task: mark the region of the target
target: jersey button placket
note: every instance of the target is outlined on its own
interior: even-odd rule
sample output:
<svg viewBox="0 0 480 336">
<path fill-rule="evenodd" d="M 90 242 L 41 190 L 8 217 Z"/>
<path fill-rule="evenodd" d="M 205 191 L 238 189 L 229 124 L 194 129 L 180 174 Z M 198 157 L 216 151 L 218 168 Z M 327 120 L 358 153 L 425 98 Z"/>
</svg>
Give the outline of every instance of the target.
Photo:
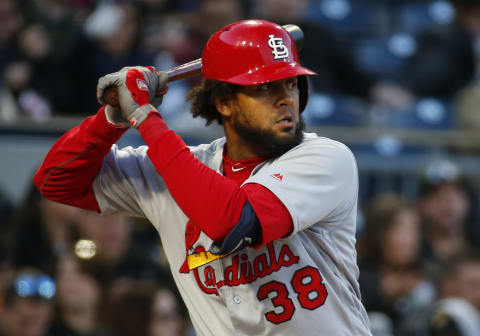
<svg viewBox="0 0 480 336">
<path fill-rule="evenodd" d="M 239 304 L 241 303 L 241 299 L 240 296 L 236 295 L 233 297 L 233 300 L 235 304 Z"/>
</svg>

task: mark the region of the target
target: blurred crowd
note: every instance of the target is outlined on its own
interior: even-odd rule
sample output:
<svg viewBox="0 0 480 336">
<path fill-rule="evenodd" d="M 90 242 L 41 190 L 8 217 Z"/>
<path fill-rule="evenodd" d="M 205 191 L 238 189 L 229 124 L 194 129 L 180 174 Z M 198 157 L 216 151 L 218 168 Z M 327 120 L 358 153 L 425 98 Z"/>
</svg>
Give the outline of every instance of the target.
<svg viewBox="0 0 480 336">
<path fill-rule="evenodd" d="M 0 336 L 40 336 L 45 335 L 68 336 L 126 336 L 143 335 L 148 336 L 189 335 L 189 325 L 185 308 L 175 287 L 156 232 L 148 223 L 123 216 L 105 216 L 52 202 L 44 199 L 33 186 L 24 203 L 0 227 Z"/>
<path fill-rule="evenodd" d="M 306 41 L 300 54 L 303 64 L 319 73 L 310 81 L 311 97 L 304 115 L 308 125 L 403 127 L 434 129 L 480 129 L 480 2 L 476 0 L 180 0 L 0 0 L 0 122 L 7 123 L 27 117 L 42 123 L 56 116 L 85 116 L 93 114 L 99 107 L 94 94 L 98 77 L 129 65 L 153 65 L 160 69 L 169 69 L 200 57 L 203 46 L 211 34 L 226 24 L 248 18 L 264 18 L 281 24 L 294 23 L 303 29 Z M 168 335 L 194 335 L 184 306 L 173 283 L 157 234 L 148 222 L 119 216 L 102 216 L 43 200 L 33 186 L 19 208 L 0 208 L 0 336 L 87 335 L 91 336 Z M 476 248 L 480 246 L 480 230 L 477 205 L 479 192 L 455 163 L 439 159 L 427 166 L 418 182 L 418 194 L 412 200 L 395 193 L 369 195 L 360 205 L 361 221 L 358 232 L 358 254 L 362 295 L 371 320 L 374 336 L 467 336 L 480 335 L 480 255 Z M 200 78 L 191 78 L 171 84 L 160 110 L 170 125 L 198 125 L 189 117 L 185 94 Z"/>
<path fill-rule="evenodd" d="M 455 336 L 478 335 L 480 331 L 480 244 L 478 217 L 472 215 L 476 197 L 470 182 L 453 162 L 443 159 L 430 162 L 419 179 L 419 192 L 417 200 L 409 200 L 397 194 L 391 193 L 377 195 L 363 207 L 364 219 L 364 228 L 360 234 L 357 247 L 360 271 L 360 284 L 364 303 L 369 314 L 374 335 L 427 336 Z"/>
<path fill-rule="evenodd" d="M 147 221 L 118 215 L 104 216 L 45 200 L 33 186 L 23 203 L 8 216 L 3 214 L 3 222 L 0 228 L 0 336 L 165 336 L 195 336 L 185 308 L 176 288 L 155 229 Z M 369 314 L 374 336 L 474 336 L 480 333 L 480 230 L 477 216 L 473 216 L 476 200 L 471 183 L 454 162 L 443 159 L 430 163 L 419 178 L 419 194 L 417 200 L 409 200 L 396 193 L 383 193 L 360 205 L 361 220 L 358 224 L 357 245 L 362 299 Z"/>
<path fill-rule="evenodd" d="M 303 63 L 318 73 L 311 81 L 312 98 L 305 116 L 309 123 L 362 126 L 453 127 L 478 128 L 478 116 L 478 89 L 480 50 L 480 4 L 474 0 L 404 0 L 400 1 L 362 0 L 259 0 L 200 0 L 1 0 L 0 5 L 0 121 L 11 121 L 23 115 L 41 121 L 56 115 L 88 116 L 99 108 L 94 94 L 98 77 L 129 65 L 152 65 L 165 70 L 200 57 L 205 42 L 214 31 L 231 22 L 249 18 L 264 18 L 281 24 L 294 23 L 301 27 L 307 40 L 300 54 Z M 161 110 L 167 118 L 188 122 L 188 106 L 184 103 L 185 92 L 200 79 L 194 78 L 172 84 Z"/>
</svg>

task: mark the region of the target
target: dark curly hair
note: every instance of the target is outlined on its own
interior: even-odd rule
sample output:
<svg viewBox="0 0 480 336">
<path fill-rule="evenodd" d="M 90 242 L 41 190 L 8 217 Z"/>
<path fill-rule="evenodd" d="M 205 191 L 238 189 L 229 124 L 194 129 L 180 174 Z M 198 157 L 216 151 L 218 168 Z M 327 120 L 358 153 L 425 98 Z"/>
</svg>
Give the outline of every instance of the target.
<svg viewBox="0 0 480 336">
<path fill-rule="evenodd" d="M 229 96 L 234 94 L 238 91 L 239 87 L 238 85 L 228 83 L 209 79 L 203 79 L 201 83 L 190 90 L 187 96 L 187 101 L 192 101 L 191 109 L 190 110 L 194 118 L 199 116 L 206 119 L 206 126 L 216 120 L 220 126 L 223 123 L 222 116 L 218 111 L 215 104 L 215 99 L 220 96 Z"/>
</svg>

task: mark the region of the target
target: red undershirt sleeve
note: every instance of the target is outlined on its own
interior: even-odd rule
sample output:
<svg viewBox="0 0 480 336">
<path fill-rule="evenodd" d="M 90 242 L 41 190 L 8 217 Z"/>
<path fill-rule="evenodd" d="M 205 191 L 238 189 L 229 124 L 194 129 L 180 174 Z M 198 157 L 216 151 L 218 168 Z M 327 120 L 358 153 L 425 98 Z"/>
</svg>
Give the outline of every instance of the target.
<svg viewBox="0 0 480 336">
<path fill-rule="evenodd" d="M 257 183 L 250 183 L 243 186 L 243 189 L 246 191 L 248 199 L 254 210 L 260 223 L 262 230 L 262 238 L 260 242 L 253 247 L 258 248 L 272 241 L 288 236 L 293 230 L 293 220 L 288 210 L 278 197 L 267 188 Z"/>
<path fill-rule="evenodd" d="M 172 196 L 183 211 L 206 234 L 216 242 L 222 241 L 231 230 L 238 222 L 244 205 L 248 197 L 259 219 L 265 221 L 264 243 L 284 236 L 290 232 L 294 224 L 280 230 L 275 225 L 284 221 L 272 220 L 276 211 L 283 207 L 280 211 L 292 220 L 287 210 L 274 194 L 264 187 L 242 187 L 221 175 L 195 158 L 183 141 L 174 131 L 170 130 L 158 114 L 152 113 L 139 127 L 140 134 L 149 147 L 147 154 L 166 183 Z"/>
<path fill-rule="evenodd" d="M 126 130 L 115 127 L 107 122 L 103 106 L 95 115 L 87 118 L 78 126 L 72 129 L 62 136 L 49 151 L 43 162 L 34 175 L 34 182 L 37 188 L 44 197 L 50 200 L 89 210 L 100 211 L 93 190 L 93 180 L 101 169 L 104 158 L 110 150 L 113 143 L 117 141 Z"/>
<path fill-rule="evenodd" d="M 174 131 L 170 130 L 158 114 L 152 113 L 138 128 L 143 139 L 149 147 L 147 154 L 164 180 L 172 196 L 183 211 L 204 233 L 216 242 L 222 241 L 239 220 L 243 206 L 247 198 L 246 193 L 236 184 L 200 162 L 190 151 L 183 141 Z"/>
</svg>

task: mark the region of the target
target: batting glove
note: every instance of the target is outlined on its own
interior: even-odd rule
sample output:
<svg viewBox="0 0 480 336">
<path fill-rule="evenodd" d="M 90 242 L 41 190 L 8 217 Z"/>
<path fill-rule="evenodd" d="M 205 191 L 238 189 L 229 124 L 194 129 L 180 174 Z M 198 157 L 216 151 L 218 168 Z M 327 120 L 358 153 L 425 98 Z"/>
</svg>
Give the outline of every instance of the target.
<svg viewBox="0 0 480 336">
<path fill-rule="evenodd" d="M 131 126 L 130 125 L 127 120 L 123 117 L 119 107 L 115 107 L 108 105 L 106 105 L 105 109 L 105 113 L 107 121 L 114 126 L 118 128 L 128 128 Z"/>
<path fill-rule="evenodd" d="M 154 67 L 126 67 L 115 73 L 109 74 L 99 79 L 97 87 L 97 98 L 100 104 L 104 104 L 103 95 L 105 88 L 115 85 L 118 89 L 119 108 L 113 108 L 107 105 L 106 112 L 107 120 L 117 126 L 130 126 L 138 127 L 147 117 L 150 112 L 158 113 L 157 108 L 151 103 L 159 105 L 163 95 L 167 90 L 167 85 L 168 75 L 162 71 L 158 76 Z"/>
</svg>

